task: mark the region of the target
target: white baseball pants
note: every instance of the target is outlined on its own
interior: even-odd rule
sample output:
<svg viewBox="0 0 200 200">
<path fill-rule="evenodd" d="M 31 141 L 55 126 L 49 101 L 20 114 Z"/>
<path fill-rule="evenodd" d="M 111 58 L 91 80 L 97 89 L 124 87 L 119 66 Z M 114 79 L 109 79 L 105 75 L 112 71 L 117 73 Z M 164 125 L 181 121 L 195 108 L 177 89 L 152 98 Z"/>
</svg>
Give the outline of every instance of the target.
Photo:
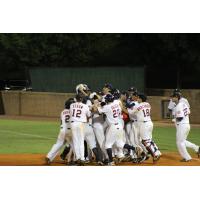
<svg viewBox="0 0 200 200">
<path fill-rule="evenodd" d="M 186 148 L 187 148 L 187 147 L 192 149 L 196 152 L 197 152 L 199 147 L 193 143 L 190 142 L 186 140 L 190 130 L 190 124 L 180 124 L 175 127 L 177 128 L 176 135 L 176 141 L 177 147 L 179 152 L 182 157 L 183 158 L 190 161 L 191 157 Z"/>
</svg>

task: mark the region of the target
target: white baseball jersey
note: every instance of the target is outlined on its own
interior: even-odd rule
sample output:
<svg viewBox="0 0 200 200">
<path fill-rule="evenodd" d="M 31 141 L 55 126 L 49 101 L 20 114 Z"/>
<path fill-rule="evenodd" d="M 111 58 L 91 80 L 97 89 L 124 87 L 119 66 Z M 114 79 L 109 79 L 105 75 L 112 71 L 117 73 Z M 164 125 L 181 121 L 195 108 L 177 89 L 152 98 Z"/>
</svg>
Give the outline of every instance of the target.
<svg viewBox="0 0 200 200">
<path fill-rule="evenodd" d="M 103 123 L 104 122 L 103 115 L 101 114 L 98 113 L 100 112 L 93 112 L 92 119 L 93 117 L 93 123 Z M 94 101 L 94 106 L 98 107 L 99 105 L 100 107 L 100 103 L 97 99 L 95 100 Z"/>
<path fill-rule="evenodd" d="M 91 113 L 88 106 L 87 105 L 82 103 L 83 102 L 77 102 L 70 105 L 70 121 L 73 122 L 71 121 L 76 122 L 87 122 L 87 117 L 90 117 L 91 115 Z"/>
<path fill-rule="evenodd" d="M 134 103 L 135 105 L 131 108 L 126 109 L 128 110 L 128 112 L 130 120 L 135 121 L 137 120 L 137 118 L 136 114 L 132 112 L 132 108 L 133 108 L 139 104 L 137 101 L 132 101 L 129 103 Z"/>
<path fill-rule="evenodd" d="M 67 129 L 70 128 L 70 110 L 68 109 L 64 109 L 61 113 L 60 117 L 61 119 L 61 126 L 60 126 L 63 131 L 64 129 L 65 133 Z"/>
<path fill-rule="evenodd" d="M 106 119 L 109 125 L 114 124 L 122 123 L 121 122 L 121 108 L 118 103 L 113 102 L 111 103 L 110 103 L 106 105 L 105 105 L 102 107 L 98 107 L 99 114 L 100 113 L 104 113 L 105 114 L 107 118 Z"/>
<path fill-rule="evenodd" d="M 189 119 L 190 109 L 187 104 L 182 101 L 178 101 L 180 102 L 176 105 L 175 110 L 175 118 L 183 118 L 182 120 L 178 122 L 178 121 L 176 122 L 177 126 L 179 124 L 189 124 Z"/>
<path fill-rule="evenodd" d="M 168 110 L 169 109 L 173 111 L 175 108 L 176 107 L 176 103 L 172 101 L 172 100 L 171 98 L 168 106 Z M 182 97 L 181 97 L 179 101 L 179 102 L 183 102 L 184 103 L 190 108 L 190 105 L 187 99 Z"/>
<path fill-rule="evenodd" d="M 143 103 L 138 103 L 140 104 L 136 105 L 130 109 L 129 108 L 129 113 L 130 115 L 134 115 L 135 114 L 137 118 L 137 121 L 140 122 L 144 122 L 151 121 L 150 112 L 151 114 L 151 107 L 149 103 L 147 102 L 141 102 Z"/>
</svg>

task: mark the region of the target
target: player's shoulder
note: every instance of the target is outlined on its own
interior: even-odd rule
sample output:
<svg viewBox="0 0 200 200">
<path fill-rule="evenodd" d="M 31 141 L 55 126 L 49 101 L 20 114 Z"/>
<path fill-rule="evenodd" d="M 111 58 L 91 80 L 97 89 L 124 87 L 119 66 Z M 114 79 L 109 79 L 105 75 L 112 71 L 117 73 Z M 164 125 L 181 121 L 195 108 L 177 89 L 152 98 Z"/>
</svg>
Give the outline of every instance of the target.
<svg viewBox="0 0 200 200">
<path fill-rule="evenodd" d="M 179 101 L 177 105 L 176 106 L 177 111 L 179 109 L 181 109 L 186 106 L 185 102 L 183 101 Z"/>
<path fill-rule="evenodd" d="M 143 106 L 150 107 L 150 103 L 148 102 L 143 102 L 141 103 Z"/>
<path fill-rule="evenodd" d="M 64 109 L 63 111 L 62 109 L 61 115 L 65 115 L 69 113 L 71 111 L 68 109 Z"/>
</svg>

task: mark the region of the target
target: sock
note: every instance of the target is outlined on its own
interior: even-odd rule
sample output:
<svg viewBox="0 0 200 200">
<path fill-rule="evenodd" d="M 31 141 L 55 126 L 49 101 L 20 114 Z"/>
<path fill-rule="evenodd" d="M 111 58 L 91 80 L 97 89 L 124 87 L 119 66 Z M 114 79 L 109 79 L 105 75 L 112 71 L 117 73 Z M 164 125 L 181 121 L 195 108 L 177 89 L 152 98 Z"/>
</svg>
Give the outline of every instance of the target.
<svg viewBox="0 0 200 200">
<path fill-rule="evenodd" d="M 63 160 L 65 159 L 70 150 L 70 146 L 66 146 L 63 151 L 61 155 L 60 155 Z"/>
<path fill-rule="evenodd" d="M 107 149 L 106 150 L 109 158 L 109 162 L 112 162 L 113 161 L 112 154 L 112 148 L 109 148 Z"/>
</svg>

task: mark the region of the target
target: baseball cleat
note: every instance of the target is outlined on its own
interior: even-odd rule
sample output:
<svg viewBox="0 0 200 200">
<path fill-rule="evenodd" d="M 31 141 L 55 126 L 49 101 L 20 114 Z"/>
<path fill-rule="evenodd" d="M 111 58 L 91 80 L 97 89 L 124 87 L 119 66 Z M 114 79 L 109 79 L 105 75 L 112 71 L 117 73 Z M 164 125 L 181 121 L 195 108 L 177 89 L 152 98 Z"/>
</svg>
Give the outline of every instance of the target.
<svg viewBox="0 0 200 200">
<path fill-rule="evenodd" d="M 158 156 L 154 156 L 153 159 L 153 163 L 155 163 L 160 159 L 160 155 L 156 155 Z"/>
<path fill-rule="evenodd" d="M 108 165 L 109 161 L 110 160 L 106 159 L 102 162 L 106 165 Z"/>
<path fill-rule="evenodd" d="M 75 166 L 76 164 L 76 162 L 72 161 L 69 162 L 65 164 L 68 166 Z"/>
<path fill-rule="evenodd" d="M 189 160 L 185 159 L 181 159 L 183 160 L 180 160 L 180 162 L 189 162 L 193 159 L 187 159 Z"/>
<path fill-rule="evenodd" d="M 141 156 L 143 157 L 138 158 L 138 161 L 136 162 L 140 163 L 144 162 L 146 159 L 147 158 L 146 155 Z"/>
<path fill-rule="evenodd" d="M 111 162 L 110 163 L 109 161 L 108 166 L 115 166 L 115 162 L 113 161 Z"/>
<path fill-rule="evenodd" d="M 51 163 L 50 159 L 47 157 L 45 157 L 45 163 L 46 165 L 50 165 Z"/>
<path fill-rule="evenodd" d="M 131 155 L 128 155 L 124 157 L 123 162 L 130 162 L 132 160 Z"/>
<path fill-rule="evenodd" d="M 104 166 L 104 163 L 100 161 L 98 161 L 97 164 L 99 166 Z"/>
<path fill-rule="evenodd" d="M 118 158 L 114 161 L 117 163 L 124 162 L 125 161 L 125 157 L 120 157 L 122 158 Z"/>
<path fill-rule="evenodd" d="M 138 163 L 138 158 L 133 158 L 132 161 L 132 163 Z"/>
<path fill-rule="evenodd" d="M 200 146 L 197 153 L 198 157 L 199 159 L 200 157 Z"/>
<path fill-rule="evenodd" d="M 83 160 L 78 159 L 76 162 L 77 165 L 80 166 L 84 166 L 85 165 L 85 161 Z"/>
</svg>

